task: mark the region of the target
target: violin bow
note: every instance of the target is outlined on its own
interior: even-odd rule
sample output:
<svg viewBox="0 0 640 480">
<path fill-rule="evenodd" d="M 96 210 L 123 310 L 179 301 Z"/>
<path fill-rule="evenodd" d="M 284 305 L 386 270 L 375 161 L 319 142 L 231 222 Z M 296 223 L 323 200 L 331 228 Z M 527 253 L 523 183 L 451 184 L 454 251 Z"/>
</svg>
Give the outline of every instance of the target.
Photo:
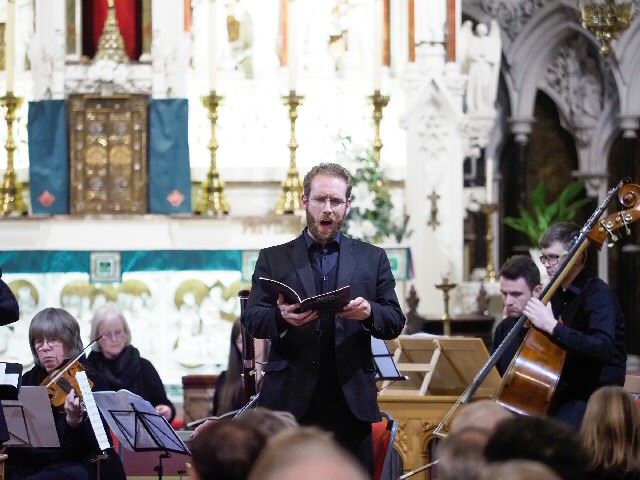
<svg viewBox="0 0 640 480">
<path fill-rule="evenodd" d="M 70 367 L 84 355 L 88 348 L 89 348 L 102 338 L 103 334 L 102 334 L 92 341 L 85 347 L 83 349 L 72 361 L 68 362 L 66 366 L 58 372 L 52 378 L 46 386 L 48 388 L 52 384 L 58 380 Z"/>
</svg>

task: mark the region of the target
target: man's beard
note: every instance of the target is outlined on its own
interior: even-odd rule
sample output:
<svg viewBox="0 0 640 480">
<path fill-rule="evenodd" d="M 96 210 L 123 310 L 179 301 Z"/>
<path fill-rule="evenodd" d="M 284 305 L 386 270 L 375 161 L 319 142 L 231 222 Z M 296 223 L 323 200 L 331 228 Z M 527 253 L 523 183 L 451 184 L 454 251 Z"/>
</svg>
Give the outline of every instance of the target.
<svg viewBox="0 0 640 480">
<path fill-rule="evenodd" d="M 344 222 L 344 214 L 341 218 L 335 214 L 331 217 L 332 222 L 329 230 L 324 229 L 320 230 L 320 224 L 321 220 L 316 220 L 307 209 L 306 212 L 307 227 L 311 235 L 314 239 L 322 244 L 325 244 L 335 239 Z"/>
</svg>

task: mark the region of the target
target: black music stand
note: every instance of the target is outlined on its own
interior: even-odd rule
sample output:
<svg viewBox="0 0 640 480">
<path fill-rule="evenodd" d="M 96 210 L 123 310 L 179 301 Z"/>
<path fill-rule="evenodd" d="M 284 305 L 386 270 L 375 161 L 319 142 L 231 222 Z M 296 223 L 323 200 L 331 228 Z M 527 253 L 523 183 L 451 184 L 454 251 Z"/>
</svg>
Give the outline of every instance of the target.
<svg viewBox="0 0 640 480">
<path fill-rule="evenodd" d="M 401 374 L 394 360 L 393 356 L 389 351 L 385 341 L 377 338 L 371 337 L 371 347 L 376 373 L 376 380 L 394 381 L 403 380 L 407 380 L 407 377 Z"/>
<path fill-rule="evenodd" d="M 96 403 L 110 427 L 125 448 L 137 452 L 143 452 L 154 451 L 159 452 L 159 462 L 154 469 L 158 474 L 158 479 L 163 480 L 163 469 L 162 460 L 171 456 L 169 452 L 190 455 L 190 451 L 164 417 L 158 414 L 150 403 L 137 395 L 125 390 L 120 390 L 116 392 L 94 392 Z"/>
<path fill-rule="evenodd" d="M 3 446 L 27 447 L 41 447 L 54 448 L 60 446 L 56 428 L 46 387 L 41 386 L 21 387 L 16 400 L 2 400 L 2 405 L 9 433 L 9 440 L 4 442 Z"/>
</svg>

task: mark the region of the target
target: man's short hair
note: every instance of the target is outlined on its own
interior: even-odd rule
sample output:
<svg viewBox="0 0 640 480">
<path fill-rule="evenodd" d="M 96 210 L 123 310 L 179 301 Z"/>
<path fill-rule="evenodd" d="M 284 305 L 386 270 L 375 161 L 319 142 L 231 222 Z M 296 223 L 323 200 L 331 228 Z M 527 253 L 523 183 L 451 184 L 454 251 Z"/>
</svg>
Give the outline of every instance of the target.
<svg viewBox="0 0 640 480">
<path fill-rule="evenodd" d="M 514 255 L 508 259 L 503 265 L 500 271 L 500 276 L 510 280 L 516 280 L 521 277 L 525 280 L 530 290 L 532 290 L 541 283 L 540 275 L 540 271 L 529 255 Z"/>
<path fill-rule="evenodd" d="M 580 231 L 580 227 L 574 223 L 568 222 L 559 222 L 550 226 L 542 235 L 539 241 L 540 248 L 547 248 L 551 246 L 551 244 L 557 241 L 561 242 L 566 247 L 571 243 L 575 237 L 577 237 Z"/>
<path fill-rule="evenodd" d="M 506 460 L 521 459 L 537 461 L 546 465 L 556 472 L 563 480 L 579 480 L 583 478 L 588 464 L 588 458 L 584 448 L 575 433 L 567 426 L 554 419 L 524 416 L 520 416 L 502 421 L 496 428 L 485 448 L 485 455 L 488 462 L 501 462 Z"/>
<path fill-rule="evenodd" d="M 227 480 L 243 480 L 247 478 L 266 441 L 262 433 L 253 426 L 243 423 L 230 420 L 218 420 L 204 426 L 192 442 L 190 449 L 192 453 L 192 463 L 201 480 L 214 480 L 223 478 Z"/>
<path fill-rule="evenodd" d="M 321 163 L 311 168 L 304 178 L 303 183 L 303 191 L 304 195 L 309 196 L 312 182 L 315 177 L 319 175 L 324 175 L 339 178 L 345 181 L 347 187 L 346 196 L 348 200 L 351 196 L 352 184 L 352 177 L 349 171 L 341 165 L 334 163 Z"/>
</svg>

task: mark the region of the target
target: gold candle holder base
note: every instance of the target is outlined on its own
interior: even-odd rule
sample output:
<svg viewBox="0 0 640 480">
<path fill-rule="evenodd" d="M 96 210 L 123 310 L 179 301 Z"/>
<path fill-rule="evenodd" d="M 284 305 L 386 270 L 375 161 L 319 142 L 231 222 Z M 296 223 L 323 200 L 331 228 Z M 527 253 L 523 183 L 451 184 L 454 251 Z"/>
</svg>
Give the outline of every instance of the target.
<svg viewBox="0 0 640 480">
<path fill-rule="evenodd" d="M 482 204 L 482 210 L 486 217 L 486 234 L 485 238 L 486 244 L 486 250 L 487 262 L 485 278 L 486 281 L 493 283 L 497 281 L 497 273 L 495 268 L 494 251 L 494 247 L 495 235 L 493 230 L 494 222 L 494 216 L 498 209 L 498 205 L 494 203 L 489 204 Z"/>
<path fill-rule="evenodd" d="M 445 336 L 451 336 L 452 333 L 451 328 L 451 318 L 449 312 L 449 303 L 450 297 L 449 292 L 458 285 L 455 283 L 450 283 L 448 277 L 444 277 L 441 283 L 434 286 L 443 292 L 444 313 L 441 317 L 443 324 L 443 332 Z"/>
<path fill-rule="evenodd" d="M 288 96 L 283 97 L 284 104 L 289 106 L 290 132 L 290 140 L 288 145 L 290 152 L 290 162 L 286 178 L 282 183 L 282 191 L 275 211 L 277 215 L 290 214 L 294 214 L 302 209 L 301 197 L 303 192 L 303 187 L 297 167 L 296 158 L 296 153 L 298 146 L 296 135 L 296 122 L 298 115 L 298 108 L 303 102 L 304 97 L 296 95 L 295 90 L 291 90 Z"/>
<path fill-rule="evenodd" d="M 375 90 L 373 95 L 369 97 L 369 98 L 373 105 L 374 137 L 373 149 L 374 151 L 374 159 L 376 166 L 380 166 L 381 151 L 383 144 L 381 140 L 380 126 L 383 115 L 383 110 L 388 104 L 390 97 L 381 94 L 380 90 Z"/>
<path fill-rule="evenodd" d="M 230 210 L 226 198 L 224 187 L 224 183 L 221 179 L 217 166 L 217 153 L 218 145 L 216 133 L 218 114 L 218 108 L 220 105 L 223 97 L 217 95 L 215 91 L 211 91 L 209 95 L 201 97 L 203 104 L 207 109 L 211 125 L 211 136 L 208 148 L 210 151 L 210 164 L 206 178 L 201 184 L 198 195 L 195 212 L 199 214 L 211 216 L 220 216 L 228 214 Z"/>
<path fill-rule="evenodd" d="M 7 92 L 5 97 L 0 97 L 0 105 L 6 109 L 5 118 L 7 125 L 7 137 L 5 148 L 7 152 L 7 167 L 4 173 L 0 190 L 0 215 L 5 216 L 10 216 L 27 215 L 27 210 L 22 197 L 22 186 L 17 177 L 14 167 L 14 154 L 16 146 L 13 129 L 13 124 L 15 120 L 17 110 L 22 106 L 23 98 L 14 96 L 13 92 Z"/>
</svg>

